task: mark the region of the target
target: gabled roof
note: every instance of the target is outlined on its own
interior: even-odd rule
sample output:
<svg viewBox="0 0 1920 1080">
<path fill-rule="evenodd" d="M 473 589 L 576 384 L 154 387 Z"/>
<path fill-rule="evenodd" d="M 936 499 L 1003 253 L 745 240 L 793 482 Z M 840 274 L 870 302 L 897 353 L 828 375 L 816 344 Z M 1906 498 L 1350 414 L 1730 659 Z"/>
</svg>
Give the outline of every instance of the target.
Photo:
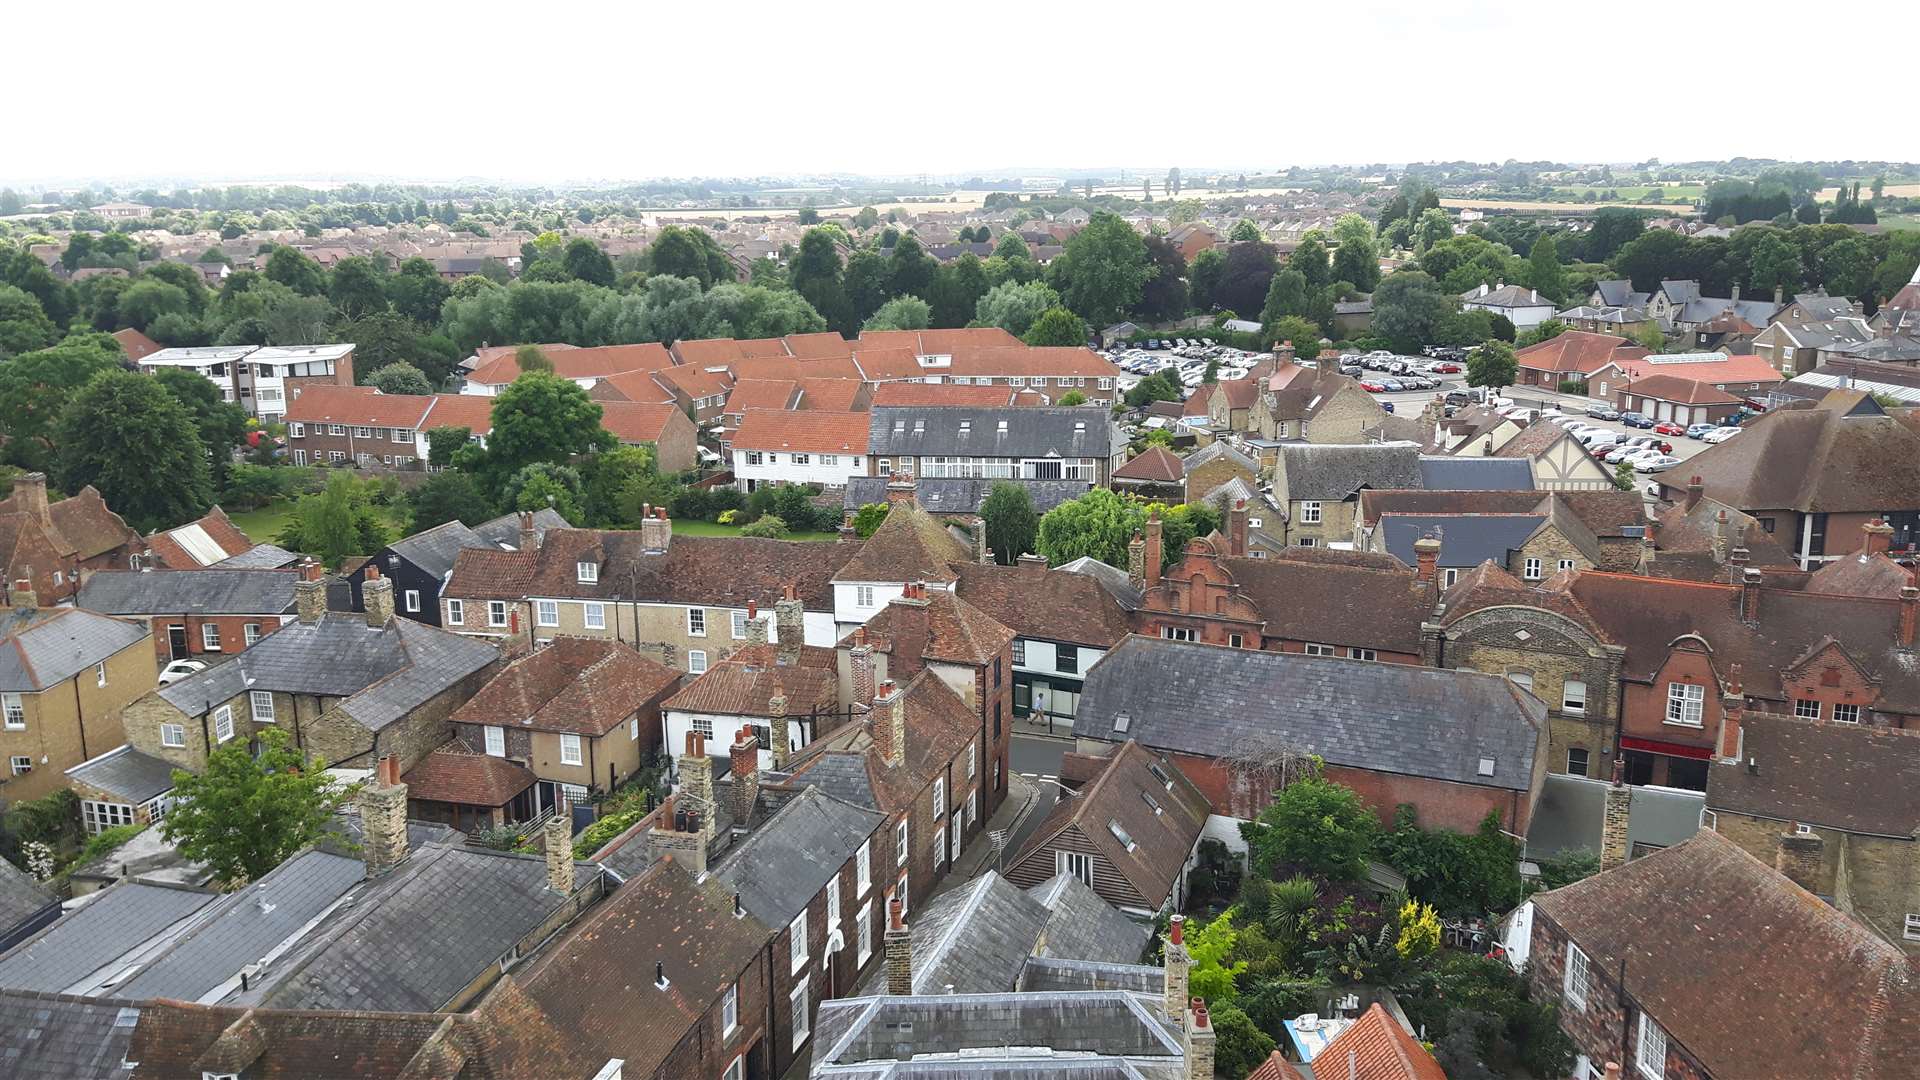
<svg viewBox="0 0 1920 1080">
<path fill-rule="evenodd" d="M 1490 491 L 1533 491 L 1536 484 L 1528 462 L 1492 457 L 1464 457 L 1421 455 L 1417 462 L 1422 487 L 1431 490 Z"/>
<path fill-rule="evenodd" d="M 623 444 L 656 443 L 664 436 L 667 427 L 686 416 L 677 406 L 665 403 L 605 401 L 600 403 L 602 410 L 602 427 Z"/>
<path fill-rule="evenodd" d="M 1110 991 L 1084 992 L 1004 992 L 1000 993 L 842 998 L 822 1002 L 815 1026 L 813 1077 L 867 1080 L 1171 1080 L 1187 1075 L 1177 1025 L 1165 1018 L 1161 995 Z M 1022 1046 L 1008 1046 L 1007 1032 L 1020 1032 Z"/>
<path fill-rule="evenodd" d="M 1707 808 L 1856 833 L 1909 838 L 1920 823 L 1920 737 L 1908 730 L 1812 721 L 1786 716 L 1750 712 L 1742 719 L 1740 760 L 1714 763 L 1708 773 Z"/>
<path fill-rule="evenodd" d="M 932 672 L 921 671 L 899 690 L 907 738 L 900 765 L 888 765 L 874 748 L 871 725 L 878 721 L 878 709 L 864 721 L 844 724 L 806 744 L 789 763 L 790 785 L 801 786 L 811 783 L 816 773 L 823 768 L 834 777 L 830 793 L 861 806 L 871 797 L 873 808 L 889 814 L 902 812 L 920 798 L 953 759 L 979 732 L 979 714 Z"/>
<path fill-rule="evenodd" d="M 676 360 L 658 342 L 585 348 L 553 345 L 538 345 L 551 363 L 557 376 L 568 379 L 604 378 L 627 372 L 645 372 L 672 366 Z M 482 362 L 467 378 L 470 382 L 492 385 L 512 384 L 521 374 L 516 357 L 518 346 L 501 348 L 495 356 Z"/>
<path fill-rule="evenodd" d="M 1142 599 L 1142 592 L 1129 577 L 1127 571 L 1114 567 L 1089 556 L 1085 556 L 1056 568 L 1059 572 L 1085 575 L 1091 578 L 1120 605 L 1123 610 L 1129 612 L 1139 609 Z"/>
<path fill-rule="evenodd" d="M 250 550 L 255 545 L 227 516 L 220 507 L 216 506 L 198 520 L 170 530 L 153 532 L 146 537 L 147 548 L 169 569 L 190 569 L 212 565 Z"/>
<path fill-rule="evenodd" d="M 1418 447 L 1409 445 L 1322 444 L 1282 445 L 1275 473 L 1275 494 L 1282 492 L 1288 501 L 1346 501 L 1367 488 L 1416 488 L 1421 486 Z"/>
<path fill-rule="evenodd" d="M 1920 1047 L 1913 1025 L 1886 1020 L 1920 1012 L 1920 973 L 1901 950 L 1821 901 L 1714 831 L 1702 830 L 1687 841 L 1533 899 L 1536 908 L 1587 954 L 1590 968 L 1624 980 L 1625 993 L 1711 1076 L 1790 1076 L 1804 1080 L 1877 1080 L 1904 1075 Z"/>
<path fill-rule="evenodd" d="M 1913 572 L 1882 553 L 1863 550 L 1825 563 L 1808 576 L 1805 591 L 1831 594 L 1898 598 L 1904 588 L 1915 584 Z"/>
<path fill-rule="evenodd" d="M 138 806 L 172 789 L 173 764 L 124 744 L 114 749 L 66 770 L 66 775 L 75 781 L 118 797 L 122 801 Z"/>
<path fill-rule="evenodd" d="M 1420 626 L 1432 607 L 1432 591 L 1418 582 L 1409 567 L 1386 556 L 1387 570 L 1356 562 L 1366 554 L 1343 552 L 1337 556 L 1295 558 L 1290 547 L 1282 558 L 1225 558 L 1220 561 L 1244 597 L 1253 603 L 1264 619 L 1262 630 L 1269 637 L 1415 654 L 1421 651 Z"/>
<path fill-rule="evenodd" d="M 449 721 L 597 737 L 604 735 L 678 683 L 680 673 L 644 656 L 626 644 L 608 639 L 563 636 L 552 639 L 545 647 L 512 662 L 448 717 Z"/>
<path fill-rule="evenodd" d="M 1345 1068 L 1347 1080 L 1449 1080 L 1442 1068 L 1421 1043 L 1404 1029 L 1377 1001 L 1325 1046 L 1315 1058 L 1324 1063 L 1320 1071 L 1332 1078 Z"/>
<path fill-rule="evenodd" d="M 1185 471 L 1191 472 L 1217 458 L 1224 457 L 1247 472 L 1257 475 L 1259 471 L 1258 461 L 1224 440 L 1217 440 L 1188 456 L 1184 463 Z"/>
<path fill-rule="evenodd" d="M 1504 566 L 1511 553 L 1519 549 L 1549 518 L 1543 513 L 1499 514 L 1422 514 L 1384 513 L 1378 523 L 1387 551 L 1408 564 L 1415 562 L 1414 544 L 1423 537 L 1433 535 L 1440 539 L 1439 565 L 1445 567 L 1471 567 L 1490 560 Z"/>
<path fill-rule="evenodd" d="M 450 572 L 460 551 L 471 548 L 491 548 L 495 546 L 482 538 L 463 523 L 456 520 L 447 522 L 393 542 L 388 548 L 432 578 L 442 579 Z"/>
<path fill-rule="evenodd" d="M 995 457 L 1110 457 L 1125 441 L 1102 407 L 1012 407 L 872 408 L 868 447 L 875 456 L 957 455 Z"/>
<path fill-rule="evenodd" d="M 1147 908 L 1157 910 L 1175 888 L 1212 809 L 1205 795 L 1174 765 L 1130 739 L 1108 752 L 1097 773 L 1071 798 L 1060 798 L 1010 865 L 1040 856 L 1051 866 L 1053 846 L 1061 833 L 1071 826 L 1145 899 Z"/>
<path fill-rule="evenodd" d="M 11 567 L 20 529 L 39 527 L 50 531 L 49 540 L 61 554 L 72 553 L 79 560 L 90 559 L 123 546 L 138 548 L 143 539 L 108 507 L 99 492 L 89 484 L 70 497 L 50 502 L 45 522 L 29 522 L 29 516 L 14 494 L 0 500 L 0 557 Z M 22 481 L 16 479 L 16 493 Z"/>
<path fill-rule="evenodd" d="M 1020 636 L 1110 649 L 1130 632 L 1125 606 L 1100 580 L 1091 574 L 1070 572 L 1064 568 L 1050 570 L 1043 565 L 987 566 L 967 563 L 959 567 L 958 593 L 963 600 L 1011 630 Z"/>
<path fill-rule="evenodd" d="M 520 514 L 512 511 L 472 527 L 473 533 L 482 540 L 497 546 L 517 548 L 520 543 Z M 532 522 L 537 539 L 551 529 L 564 529 L 569 527 L 564 517 L 555 510 L 549 507 L 532 512 Z"/>
<path fill-rule="evenodd" d="M 897 501 L 876 530 L 832 576 L 834 582 L 908 582 L 922 580 L 945 583 L 953 582 L 957 576 L 951 564 L 970 562 L 971 552 L 936 519 L 917 505 Z"/>
<path fill-rule="evenodd" d="M 1179 484 L 1185 472 L 1182 460 L 1164 447 L 1156 444 L 1151 445 L 1113 471 L 1112 480 L 1116 482 L 1127 481 L 1157 484 Z"/>
<path fill-rule="evenodd" d="M 872 406 L 877 407 L 991 407 L 1012 405 L 1018 390 L 1005 386 L 894 381 L 879 384 L 873 391 Z"/>
<path fill-rule="evenodd" d="M 833 712 L 837 702 L 836 656 L 833 649 L 802 645 L 797 664 L 780 664 L 777 644 L 741 647 L 707 669 L 661 705 L 663 709 L 738 717 L 772 717 L 771 700 L 777 696 L 786 698 L 787 715 L 805 716 L 815 712 Z M 721 730 L 715 736 L 731 736 L 731 731 Z"/>
<path fill-rule="evenodd" d="M 733 890 L 752 917 L 769 926 L 784 927 L 811 902 L 887 821 L 884 814 L 837 799 L 820 788 L 809 787 L 788 801 L 728 852 L 725 860 L 712 874 Z"/>
<path fill-rule="evenodd" d="M 1861 391 L 1835 390 L 1811 408 L 1774 410 L 1749 422 L 1739 437 L 1708 447 L 1688 461 L 1686 472 L 1701 477 L 1706 495 L 1746 511 L 1793 510 L 1804 512 L 1874 512 L 1895 508 L 1920 507 L 1920 471 L 1909 464 L 1920 459 L 1920 438 L 1910 410 L 1886 411 Z M 1687 481 L 1673 474 L 1664 474 L 1659 481 L 1670 497 Z"/>
<path fill-rule="evenodd" d="M 319 423 L 413 429 L 420 427 L 435 403 L 433 395 L 388 395 L 366 386 L 315 385 L 308 387 L 288 404 L 285 420 L 290 423 Z"/>
<path fill-rule="evenodd" d="M 729 439 L 730 445 L 739 450 L 866 455 L 869 441 L 869 418 L 864 413 L 753 408 L 746 411 L 738 428 Z"/>
<path fill-rule="evenodd" d="M 1634 396 L 1692 405 L 1736 405 L 1742 403 L 1743 398 L 1717 389 L 1711 383 L 1664 373 L 1656 373 L 1633 379 L 1630 384 L 1622 384 Z"/>
<path fill-rule="evenodd" d="M 220 894 L 127 880 L 111 886 L 0 957 L 0 987 L 26 991 L 88 993 L 99 989 L 103 979 L 124 967 L 123 957 L 168 930 L 183 926 L 199 912 L 218 899 Z"/>
<path fill-rule="evenodd" d="M 729 392 L 725 408 L 727 414 L 738 414 L 750 409 L 762 409 L 785 410 L 797 407 L 800 396 L 800 386 L 796 379 L 744 379 L 734 384 Z"/>
<path fill-rule="evenodd" d="M 1590 375 L 1609 363 L 1647 355 L 1646 350 L 1619 336 L 1570 330 L 1547 340 L 1518 350 L 1515 354 L 1519 367 L 1561 374 Z"/>
<path fill-rule="evenodd" d="M 898 596 L 862 626 L 873 648 L 890 654 L 889 671 L 898 682 L 918 670 L 924 661 L 940 661 L 978 666 L 991 663 L 1008 649 L 1016 633 L 964 599 L 946 590 L 926 589 L 923 596 Z"/>
<path fill-rule="evenodd" d="M 37 692 L 53 687 L 151 636 L 147 625 L 77 608 L 42 608 L 26 610 L 0 608 L 0 692 Z"/>
<path fill-rule="evenodd" d="M 299 570 L 290 569 L 207 569 L 152 571 L 99 570 L 86 577 L 76 598 L 78 606 L 105 614 L 122 615 L 193 614 L 199 615 L 232 614 L 274 615 L 291 611 Z"/>
<path fill-rule="evenodd" d="M 409 799 L 484 807 L 501 807 L 536 783 L 537 777 L 528 769 L 503 757 L 474 753 L 456 740 L 450 740 L 424 757 L 404 775 Z"/>
<path fill-rule="evenodd" d="M 1074 728 L 1076 738 L 1116 741 L 1136 739 L 1149 748 L 1212 757 L 1230 756 L 1248 739 L 1280 738 L 1335 765 L 1521 791 L 1530 789 L 1538 742 L 1545 737 L 1545 706 L 1498 676 L 1414 666 L 1250 650 L 1132 636 L 1088 671 Z M 1211 702 L 1206 711 L 1193 710 L 1193 701 Z M 1482 760 L 1492 761 L 1492 775 L 1482 772 Z"/>
</svg>

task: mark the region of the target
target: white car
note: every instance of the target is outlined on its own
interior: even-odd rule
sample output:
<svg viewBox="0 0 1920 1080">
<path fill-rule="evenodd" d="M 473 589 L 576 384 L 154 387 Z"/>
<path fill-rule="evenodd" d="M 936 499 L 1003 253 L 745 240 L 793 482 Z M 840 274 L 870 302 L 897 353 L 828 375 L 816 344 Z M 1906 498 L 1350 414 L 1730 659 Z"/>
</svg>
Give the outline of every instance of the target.
<svg viewBox="0 0 1920 1080">
<path fill-rule="evenodd" d="M 170 661 L 158 675 L 158 685 L 165 686 L 184 679 L 206 669 L 208 665 L 204 662 L 182 659 Z"/>
<path fill-rule="evenodd" d="M 1718 428 L 1702 436 L 1702 442 L 1710 444 L 1716 444 L 1724 442 L 1739 434 L 1742 429 L 1738 427 L 1728 426 Z"/>
<path fill-rule="evenodd" d="M 1634 467 L 1637 472 L 1644 473 L 1651 473 L 1664 471 L 1680 464 L 1681 459 L 1674 456 L 1655 453 L 1635 460 Z"/>
</svg>

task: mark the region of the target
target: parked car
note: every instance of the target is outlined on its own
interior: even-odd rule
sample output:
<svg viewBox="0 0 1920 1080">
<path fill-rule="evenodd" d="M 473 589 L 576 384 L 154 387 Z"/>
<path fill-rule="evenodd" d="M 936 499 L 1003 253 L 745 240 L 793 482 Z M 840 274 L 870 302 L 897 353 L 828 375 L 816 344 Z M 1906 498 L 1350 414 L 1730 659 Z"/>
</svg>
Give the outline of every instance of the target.
<svg viewBox="0 0 1920 1080">
<path fill-rule="evenodd" d="M 1400 381 L 1394 378 L 1386 378 L 1379 381 L 1386 392 L 1402 392 L 1408 388 Z"/>
<path fill-rule="evenodd" d="M 204 662 L 182 659 L 170 661 L 159 673 L 158 685 L 166 686 L 205 670 L 208 665 Z"/>
<path fill-rule="evenodd" d="M 1658 434 L 1670 436 L 1683 436 L 1687 433 L 1687 429 L 1681 425 L 1670 421 L 1664 421 L 1654 425 L 1652 430 Z"/>
<path fill-rule="evenodd" d="M 1463 369 L 1457 364 L 1449 362 L 1444 362 L 1433 365 L 1430 370 L 1437 374 L 1459 374 Z"/>
<path fill-rule="evenodd" d="M 1685 432 L 1686 437 L 1693 439 L 1701 439 L 1707 434 L 1717 429 L 1719 425 L 1708 423 L 1690 425 Z"/>
<path fill-rule="evenodd" d="M 1645 456 L 1636 461 L 1634 467 L 1637 472 L 1644 473 L 1652 473 L 1664 471 L 1680 464 L 1681 459 L 1670 455 L 1662 455 Z"/>
<path fill-rule="evenodd" d="M 1742 430 L 1738 427 L 1726 426 L 1717 428 L 1702 437 L 1702 441 L 1709 444 L 1716 444 L 1724 442 L 1739 434 Z"/>
<path fill-rule="evenodd" d="M 1474 399 L 1471 394 L 1463 390 L 1453 390 L 1446 393 L 1444 401 L 1447 406 L 1462 407 L 1472 403 Z"/>
<path fill-rule="evenodd" d="M 1360 387 L 1367 392 L 1376 394 L 1385 392 L 1385 386 L 1378 382 L 1369 380 L 1359 382 Z"/>
<path fill-rule="evenodd" d="M 1591 405 L 1585 410 L 1585 414 L 1590 418 L 1608 421 L 1617 421 L 1621 419 L 1621 415 L 1619 411 L 1608 406 L 1602 405 Z"/>
<path fill-rule="evenodd" d="M 1618 418 L 1620 422 L 1630 427 L 1643 428 L 1653 428 L 1655 421 L 1641 413 L 1628 411 L 1621 413 Z"/>
</svg>

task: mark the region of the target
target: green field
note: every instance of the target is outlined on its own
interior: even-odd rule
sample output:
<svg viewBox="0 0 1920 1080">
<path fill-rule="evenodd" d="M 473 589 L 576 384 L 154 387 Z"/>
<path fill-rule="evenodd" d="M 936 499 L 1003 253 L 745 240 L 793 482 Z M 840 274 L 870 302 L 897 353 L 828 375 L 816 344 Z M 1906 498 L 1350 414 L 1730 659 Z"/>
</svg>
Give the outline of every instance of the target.
<svg viewBox="0 0 1920 1080">
<path fill-rule="evenodd" d="M 740 532 L 740 527 L 696 520 L 674 519 L 672 523 L 674 533 L 683 535 L 700 536 L 737 536 Z M 837 539 L 837 533 L 825 532 L 801 532 L 797 531 L 790 534 L 788 539 L 797 540 L 830 540 Z"/>
<path fill-rule="evenodd" d="M 279 499 L 260 509 L 241 512 L 229 512 L 229 518 L 255 543 L 274 543 L 293 512 L 294 499 Z M 397 535 L 404 535 L 406 512 L 399 507 L 380 508 L 388 525 Z"/>
<path fill-rule="evenodd" d="M 1675 203 L 1689 202 L 1704 196 L 1704 185 L 1696 184 L 1676 185 L 1565 185 L 1556 187 L 1555 191 L 1576 200 L 1590 191 L 1598 198 L 1610 190 L 1613 194 L 1608 201 Z"/>
</svg>

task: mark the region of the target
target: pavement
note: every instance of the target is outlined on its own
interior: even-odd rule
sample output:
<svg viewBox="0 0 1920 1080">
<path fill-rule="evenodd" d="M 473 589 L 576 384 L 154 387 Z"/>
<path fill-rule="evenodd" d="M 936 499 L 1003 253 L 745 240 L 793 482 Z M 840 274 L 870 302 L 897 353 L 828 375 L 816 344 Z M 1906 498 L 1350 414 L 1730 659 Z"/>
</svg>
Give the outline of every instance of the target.
<svg viewBox="0 0 1920 1080">
<path fill-rule="evenodd" d="M 1013 736 L 1007 796 L 986 823 L 985 829 L 964 849 L 934 895 L 951 890 L 991 869 L 1000 870 L 1004 859 L 1017 851 L 1050 809 L 1059 790 L 1057 779 L 1060 758 L 1072 743 L 1059 738 L 1038 738 L 1017 733 Z M 993 838 L 998 832 L 1005 840 L 998 848 Z"/>
</svg>

